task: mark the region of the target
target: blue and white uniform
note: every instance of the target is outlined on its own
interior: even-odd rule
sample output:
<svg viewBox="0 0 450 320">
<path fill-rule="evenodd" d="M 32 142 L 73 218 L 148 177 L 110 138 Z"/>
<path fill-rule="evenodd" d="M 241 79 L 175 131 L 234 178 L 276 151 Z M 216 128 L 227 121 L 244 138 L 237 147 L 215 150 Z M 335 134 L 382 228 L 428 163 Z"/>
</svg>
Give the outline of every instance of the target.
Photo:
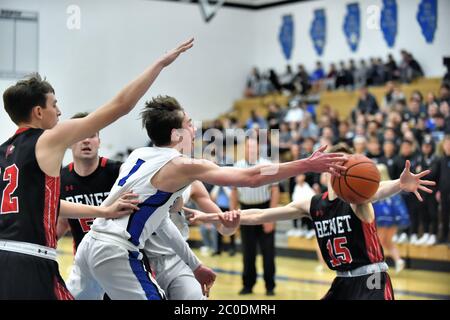
<svg viewBox="0 0 450 320">
<path fill-rule="evenodd" d="M 165 240 L 160 237 L 160 231 L 156 231 L 146 243 L 144 250 L 149 259 L 152 270 L 154 271 L 157 282 L 165 292 L 169 300 L 200 300 L 205 299 L 200 284 L 196 279 L 191 268 L 182 260 Z M 172 210 L 169 214 L 172 221 L 180 231 L 186 241 L 189 236 L 189 226 L 182 210 Z M 191 189 L 189 186 L 183 193 L 183 203 L 188 203 L 191 193 Z"/>
<path fill-rule="evenodd" d="M 164 294 L 151 275 L 147 258 L 143 250 L 146 243 L 153 233 L 157 232 L 160 237 L 173 248 L 176 253 L 194 270 L 199 266 L 200 262 L 192 252 L 179 231 L 170 219 L 168 213 L 175 202 L 181 196 L 186 187 L 182 188 L 174 193 L 166 192 L 156 189 L 151 183 L 153 176 L 163 167 L 173 159 L 182 156 L 177 150 L 170 148 L 151 147 L 138 149 L 131 153 L 129 157 L 123 165 L 120 173 L 109 195 L 101 205 L 108 206 L 118 199 L 123 194 L 130 191 L 139 195 L 139 210 L 130 215 L 117 219 L 111 219 L 97 218 L 92 225 L 91 230 L 82 241 L 75 256 L 74 273 L 79 276 L 74 278 L 72 283 L 68 284 L 69 289 L 76 299 L 101 299 L 105 291 L 111 299 L 141 299 L 156 300 L 165 298 Z"/>
</svg>

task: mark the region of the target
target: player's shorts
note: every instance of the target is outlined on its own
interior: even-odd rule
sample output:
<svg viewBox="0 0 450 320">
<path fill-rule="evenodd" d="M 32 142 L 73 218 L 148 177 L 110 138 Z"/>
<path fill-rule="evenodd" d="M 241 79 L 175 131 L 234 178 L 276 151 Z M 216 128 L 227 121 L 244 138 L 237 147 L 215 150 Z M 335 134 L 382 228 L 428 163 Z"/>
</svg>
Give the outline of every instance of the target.
<svg viewBox="0 0 450 320">
<path fill-rule="evenodd" d="M 153 271 L 154 271 L 157 283 L 164 291 L 169 300 L 201 300 L 206 299 L 202 291 L 200 283 L 196 279 L 193 272 L 183 260 L 177 255 L 165 255 L 167 256 L 149 257 L 149 261 Z"/>
<path fill-rule="evenodd" d="M 28 300 L 73 300 L 72 296 L 67 289 L 60 275 L 57 262 L 52 260 L 21 253 L 0 250 L 0 300 L 9 300 L 13 299 Z"/>
<path fill-rule="evenodd" d="M 138 251 L 131 251 L 119 244 L 94 237 L 92 229 L 83 239 L 76 253 L 74 265 L 68 286 L 75 299 L 102 299 L 105 292 L 113 300 L 160 300 L 165 299 L 164 293 L 158 285 L 151 275 L 151 271 L 147 260 L 144 254 Z"/>
<path fill-rule="evenodd" d="M 333 282 L 331 287 L 327 293 L 322 299 L 325 300 L 394 300 L 394 295 L 390 278 L 387 272 L 381 272 L 355 277 L 336 277 Z"/>
</svg>

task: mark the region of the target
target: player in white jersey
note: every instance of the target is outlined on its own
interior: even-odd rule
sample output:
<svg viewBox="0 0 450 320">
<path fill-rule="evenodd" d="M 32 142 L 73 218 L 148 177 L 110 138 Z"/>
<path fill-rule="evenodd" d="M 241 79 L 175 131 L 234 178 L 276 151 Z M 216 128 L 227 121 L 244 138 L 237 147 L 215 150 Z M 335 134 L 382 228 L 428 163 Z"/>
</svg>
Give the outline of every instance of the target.
<svg viewBox="0 0 450 320">
<path fill-rule="evenodd" d="M 169 300 L 200 300 L 206 298 L 200 285 L 191 270 L 184 262 L 164 240 L 155 232 L 150 238 L 145 247 L 145 251 L 149 259 L 150 265 L 156 276 L 156 280 L 159 286 L 163 289 Z M 169 213 L 171 219 L 180 231 L 184 239 L 187 240 L 189 236 L 189 227 L 183 210 L 182 205 L 191 199 L 203 211 L 209 212 L 214 209 L 214 212 L 220 212 L 220 208 L 212 201 L 204 185 L 199 181 L 195 181 L 184 191 L 182 197 L 172 209 Z M 239 224 L 239 219 L 228 222 L 227 228 L 222 223 L 216 223 L 218 231 L 223 235 L 230 235 L 234 233 Z"/>
<path fill-rule="evenodd" d="M 142 114 L 143 124 L 150 138 L 156 147 L 136 149 L 124 163 L 122 171 L 110 194 L 102 205 L 107 205 L 123 193 L 131 190 L 140 196 L 140 210 L 128 217 L 113 220 L 97 219 L 89 232 L 80 245 L 75 258 L 75 264 L 81 275 L 78 292 L 73 292 L 76 298 L 83 298 L 85 284 L 95 283 L 104 289 L 111 299 L 158 299 L 162 297 L 161 291 L 150 276 L 148 265 L 142 250 L 152 233 L 156 231 L 189 266 L 202 286 L 208 286 L 213 282 L 215 275 L 202 265 L 191 251 L 178 230 L 169 217 L 170 208 L 188 185 L 197 180 L 218 185 L 246 186 L 253 187 L 281 180 L 308 171 L 316 172 L 346 170 L 337 163 L 347 160 L 346 155 L 322 153 L 326 146 L 318 150 L 309 158 L 281 164 L 269 164 L 246 168 L 220 167 L 209 161 L 186 158 L 178 151 L 183 150 L 191 151 L 196 131 L 191 120 L 174 98 L 158 96 L 147 103 Z"/>
</svg>

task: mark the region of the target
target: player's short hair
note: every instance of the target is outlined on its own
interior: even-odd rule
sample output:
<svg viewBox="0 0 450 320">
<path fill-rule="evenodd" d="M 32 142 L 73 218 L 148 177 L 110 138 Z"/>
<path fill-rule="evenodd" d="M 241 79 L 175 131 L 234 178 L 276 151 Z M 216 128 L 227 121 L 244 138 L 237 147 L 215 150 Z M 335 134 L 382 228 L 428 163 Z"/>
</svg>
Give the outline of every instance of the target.
<svg viewBox="0 0 450 320">
<path fill-rule="evenodd" d="M 89 115 L 89 113 L 87 112 L 79 112 L 75 114 L 70 118 L 73 119 L 78 119 L 83 118 Z"/>
<path fill-rule="evenodd" d="M 171 142 L 171 135 L 172 129 L 181 129 L 184 116 L 184 110 L 175 98 L 168 96 L 157 96 L 146 103 L 143 111 L 141 112 L 142 124 L 152 142 L 157 146 L 168 146 Z"/>
<path fill-rule="evenodd" d="M 350 147 L 345 143 L 341 142 L 331 147 L 329 151 L 331 153 L 339 153 L 354 154 L 354 152 L 352 148 Z"/>
<path fill-rule="evenodd" d="M 32 74 L 26 79 L 18 81 L 15 85 L 11 86 L 4 92 L 3 97 L 4 107 L 9 116 L 14 123 L 17 124 L 30 121 L 31 113 L 32 109 L 36 106 L 41 106 L 42 108 L 46 108 L 46 94 L 55 92 L 51 85 L 37 73 Z"/>
</svg>

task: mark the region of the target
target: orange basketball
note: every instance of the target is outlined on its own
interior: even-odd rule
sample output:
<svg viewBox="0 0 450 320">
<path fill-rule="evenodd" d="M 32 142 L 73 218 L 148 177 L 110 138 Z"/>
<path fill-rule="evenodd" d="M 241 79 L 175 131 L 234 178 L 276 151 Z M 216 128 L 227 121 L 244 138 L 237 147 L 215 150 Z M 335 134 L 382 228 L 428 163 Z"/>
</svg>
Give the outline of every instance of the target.
<svg viewBox="0 0 450 320">
<path fill-rule="evenodd" d="M 332 178 L 332 187 L 338 196 L 347 203 L 358 204 L 364 203 L 374 195 L 378 189 L 380 181 L 380 174 L 374 162 L 368 158 L 362 155 L 352 155 L 349 160 L 342 165 L 348 169 L 338 178 L 334 176 Z"/>
</svg>

